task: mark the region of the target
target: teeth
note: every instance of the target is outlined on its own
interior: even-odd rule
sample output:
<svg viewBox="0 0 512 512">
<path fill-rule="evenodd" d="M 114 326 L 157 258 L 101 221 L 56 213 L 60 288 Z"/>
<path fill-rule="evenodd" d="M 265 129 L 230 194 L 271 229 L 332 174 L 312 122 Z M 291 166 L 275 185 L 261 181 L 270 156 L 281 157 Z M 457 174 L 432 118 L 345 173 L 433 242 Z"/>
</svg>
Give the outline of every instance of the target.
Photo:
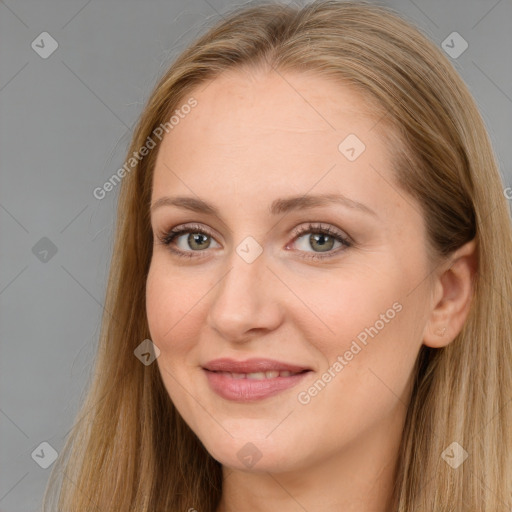
<svg viewBox="0 0 512 512">
<path fill-rule="evenodd" d="M 256 372 L 252 373 L 248 373 L 246 378 L 248 379 L 261 380 L 262 380 L 268 377 L 266 377 L 266 372 Z"/>
<path fill-rule="evenodd" d="M 235 379 L 247 379 L 258 380 L 271 379 L 279 377 L 289 377 L 296 374 L 301 372 L 281 371 L 274 370 L 270 371 L 262 372 L 242 373 L 222 372 L 217 372 Z"/>
</svg>

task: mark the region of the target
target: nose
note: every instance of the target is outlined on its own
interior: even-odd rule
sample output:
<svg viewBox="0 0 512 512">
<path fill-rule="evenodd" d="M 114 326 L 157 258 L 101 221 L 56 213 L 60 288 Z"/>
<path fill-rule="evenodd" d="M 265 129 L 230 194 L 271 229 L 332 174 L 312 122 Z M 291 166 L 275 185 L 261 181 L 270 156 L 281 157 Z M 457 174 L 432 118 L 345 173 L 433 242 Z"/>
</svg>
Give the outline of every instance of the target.
<svg viewBox="0 0 512 512">
<path fill-rule="evenodd" d="M 282 321 L 283 316 L 282 312 L 283 302 L 279 300 L 279 281 L 267 267 L 267 262 L 264 251 L 255 261 L 250 263 L 246 262 L 235 251 L 230 261 L 229 271 L 225 272 L 218 285 L 212 291 L 212 302 L 208 311 L 207 320 L 208 325 L 226 340 L 239 343 L 247 341 L 266 332 L 276 329 Z"/>
</svg>

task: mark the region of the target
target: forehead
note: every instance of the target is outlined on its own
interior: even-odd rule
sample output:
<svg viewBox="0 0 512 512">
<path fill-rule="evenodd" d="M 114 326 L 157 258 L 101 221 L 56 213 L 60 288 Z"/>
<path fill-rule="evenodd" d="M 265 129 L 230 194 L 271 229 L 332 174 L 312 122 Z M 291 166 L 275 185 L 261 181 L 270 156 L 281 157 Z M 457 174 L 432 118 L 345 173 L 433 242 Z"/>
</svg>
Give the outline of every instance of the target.
<svg viewBox="0 0 512 512">
<path fill-rule="evenodd" d="M 189 96 L 193 96 L 199 104 L 193 109 L 194 133 L 208 143 L 213 139 L 217 142 L 230 141 L 237 135 L 245 137 L 272 136 L 277 131 L 292 131 L 296 133 L 335 132 L 350 127 L 355 131 L 365 131 L 375 124 L 376 119 L 380 117 L 382 109 L 376 111 L 376 104 L 340 82 L 315 75 L 310 72 L 302 73 L 255 72 L 254 70 L 241 70 L 237 72 L 227 72 L 215 79 L 192 90 L 182 101 L 183 104 Z M 181 124 L 181 130 L 173 130 L 177 144 L 184 126 L 191 125 L 185 119 Z M 214 131 L 210 130 L 217 120 L 222 121 Z M 242 131 L 235 133 L 231 130 L 235 127 Z M 183 135 L 189 137 L 190 133 Z"/>
<path fill-rule="evenodd" d="M 268 199 L 309 192 L 338 192 L 358 200 L 377 204 L 380 196 L 396 202 L 396 191 L 383 189 L 383 181 L 392 181 L 391 162 L 393 151 L 375 128 L 380 115 L 364 98 L 346 86 L 326 78 L 304 73 L 288 73 L 240 71 L 227 73 L 190 91 L 181 101 L 184 105 L 192 96 L 198 103 L 164 138 L 159 151 L 154 174 L 154 196 L 171 191 L 209 197 L 216 194 L 221 202 L 225 195 L 235 193 L 245 199 Z"/>
</svg>

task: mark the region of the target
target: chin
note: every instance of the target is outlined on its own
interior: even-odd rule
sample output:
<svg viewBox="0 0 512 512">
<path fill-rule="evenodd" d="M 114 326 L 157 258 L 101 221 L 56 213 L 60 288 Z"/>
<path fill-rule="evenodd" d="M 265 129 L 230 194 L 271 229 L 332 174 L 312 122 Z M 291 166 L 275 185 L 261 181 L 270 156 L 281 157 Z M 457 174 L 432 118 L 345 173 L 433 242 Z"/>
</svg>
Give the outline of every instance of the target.
<svg viewBox="0 0 512 512">
<path fill-rule="evenodd" d="M 286 445 L 279 441 L 257 436 L 252 437 L 245 431 L 243 438 L 232 437 L 226 434 L 222 440 L 218 438 L 205 440 L 200 438 L 210 455 L 225 467 L 236 470 L 252 472 L 268 472 L 277 473 L 290 471 L 296 469 L 301 465 L 299 460 L 300 456 L 297 452 L 297 444 L 289 437 L 290 444 Z"/>
</svg>

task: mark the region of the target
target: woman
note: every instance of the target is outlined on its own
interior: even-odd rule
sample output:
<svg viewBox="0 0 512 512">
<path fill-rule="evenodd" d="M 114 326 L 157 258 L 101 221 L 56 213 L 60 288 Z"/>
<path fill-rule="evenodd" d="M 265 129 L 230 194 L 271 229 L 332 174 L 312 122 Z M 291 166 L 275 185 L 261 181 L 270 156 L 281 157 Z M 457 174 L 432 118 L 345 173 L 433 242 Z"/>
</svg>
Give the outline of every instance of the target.
<svg viewBox="0 0 512 512">
<path fill-rule="evenodd" d="M 155 88 L 136 127 L 122 180 L 117 229 L 95 377 L 80 416 L 59 459 L 46 496 L 46 507 L 55 497 L 59 510 L 208 511 L 252 510 L 463 511 L 497 512 L 512 507 L 511 370 L 511 224 L 498 168 L 482 119 L 466 86 L 439 49 L 410 24 L 388 9 L 361 2 L 319 1 L 302 8 L 270 4 L 236 10 L 182 53 Z"/>
</svg>

